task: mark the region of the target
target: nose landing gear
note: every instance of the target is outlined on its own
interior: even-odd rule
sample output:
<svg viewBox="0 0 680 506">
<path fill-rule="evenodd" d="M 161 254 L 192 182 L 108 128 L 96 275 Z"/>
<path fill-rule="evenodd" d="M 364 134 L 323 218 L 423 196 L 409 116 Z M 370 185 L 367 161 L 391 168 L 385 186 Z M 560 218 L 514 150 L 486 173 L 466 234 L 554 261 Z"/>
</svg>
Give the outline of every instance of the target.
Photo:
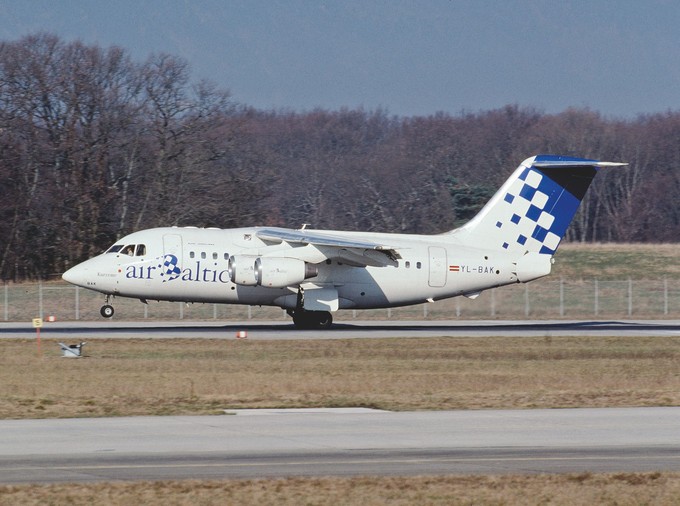
<svg viewBox="0 0 680 506">
<path fill-rule="evenodd" d="M 105 305 L 103 305 L 100 309 L 100 313 L 102 317 L 107 318 L 111 318 L 114 314 L 114 310 L 113 306 L 109 304 L 110 298 L 109 294 L 108 296 L 107 294 L 105 301 Z"/>
</svg>

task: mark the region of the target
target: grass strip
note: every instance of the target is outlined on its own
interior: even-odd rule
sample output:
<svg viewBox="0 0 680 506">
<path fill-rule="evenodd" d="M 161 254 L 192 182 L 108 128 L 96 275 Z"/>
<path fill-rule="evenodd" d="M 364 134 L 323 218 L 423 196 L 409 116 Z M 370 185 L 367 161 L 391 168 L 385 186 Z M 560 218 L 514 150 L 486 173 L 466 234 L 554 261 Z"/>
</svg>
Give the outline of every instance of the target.
<svg viewBox="0 0 680 506">
<path fill-rule="evenodd" d="M 0 487 L 0 505 L 85 505 L 98 504 L 117 505 L 144 504 L 149 506 L 233 504 L 248 505 L 254 504 L 301 505 L 460 505 L 570 505 L 614 504 L 671 506 L 680 503 L 680 473 L 651 473 L 592 474 L 588 473 L 553 475 L 391 477 L 319 478 L 295 478 L 268 480 L 186 481 L 105 483 L 74 485 L 63 484 L 39 486 L 29 485 Z"/>
<path fill-rule="evenodd" d="M 43 340 L 43 357 L 38 359 L 34 340 L 4 340 L 0 360 L 0 382 L 3 386 L 0 418 L 36 418 L 200 414 L 218 414 L 228 408 L 283 408 L 360 406 L 391 410 L 412 410 L 659 406 L 680 405 L 680 337 L 460 337 L 386 339 L 261 341 L 149 339 L 135 340 L 93 340 L 85 346 L 85 359 L 62 359 L 56 340 Z"/>
</svg>

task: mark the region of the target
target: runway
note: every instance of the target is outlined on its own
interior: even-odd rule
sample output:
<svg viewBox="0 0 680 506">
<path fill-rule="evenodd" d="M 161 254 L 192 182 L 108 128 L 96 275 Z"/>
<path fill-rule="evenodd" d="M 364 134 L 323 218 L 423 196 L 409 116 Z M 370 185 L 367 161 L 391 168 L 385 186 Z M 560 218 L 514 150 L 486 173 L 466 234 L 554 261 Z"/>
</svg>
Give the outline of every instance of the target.
<svg viewBox="0 0 680 506">
<path fill-rule="evenodd" d="M 503 320 L 381 321 L 362 321 L 356 320 L 338 321 L 329 330 L 299 330 L 286 320 L 273 321 L 205 322 L 186 321 L 182 320 L 169 322 L 145 321 L 127 322 L 112 320 L 45 323 L 40 332 L 43 338 L 76 339 L 83 340 L 101 338 L 187 338 L 233 339 L 236 332 L 245 330 L 249 339 L 263 340 L 385 338 L 512 336 L 542 337 L 575 336 L 680 336 L 680 320 L 626 320 L 622 321 L 578 320 Z M 0 322 L 0 338 L 32 338 L 36 333 L 30 322 Z"/>
<path fill-rule="evenodd" d="M 273 411 L 248 410 L 219 416 L 196 416 L 42 420 L 0 420 L 0 484 L 136 480 L 249 478 L 300 476 L 547 473 L 586 472 L 680 471 L 680 407 L 664 408 L 622 408 L 600 409 L 447 411 L 435 412 L 388 412 L 367 410 Z"/>
</svg>

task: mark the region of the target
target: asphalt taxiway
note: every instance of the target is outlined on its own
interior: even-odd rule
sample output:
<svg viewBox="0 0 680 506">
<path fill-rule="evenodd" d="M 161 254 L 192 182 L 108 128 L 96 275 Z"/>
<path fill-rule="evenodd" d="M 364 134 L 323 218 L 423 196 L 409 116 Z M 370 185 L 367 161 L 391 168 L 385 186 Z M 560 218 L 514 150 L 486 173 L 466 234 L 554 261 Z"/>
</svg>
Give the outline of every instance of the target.
<svg viewBox="0 0 680 506">
<path fill-rule="evenodd" d="M 477 474 L 593 472 L 680 471 L 680 407 L 661 408 L 622 408 L 600 409 L 446 411 L 436 412 L 389 412 L 365 410 L 246 411 L 216 416 L 191 416 L 40 420 L 0 420 L 0 484 L 135 480 L 250 478 L 297 476 L 406 475 L 439 474 Z"/>
<path fill-rule="evenodd" d="M 486 320 L 361 321 L 357 320 L 337 321 L 332 328 L 325 330 L 297 330 L 288 320 L 270 321 L 256 321 L 252 320 L 224 322 L 205 321 L 201 322 L 181 320 L 168 322 L 148 321 L 129 322 L 112 320 L 44 323 L 40 334 L 45 338 L 73 339 L 120 338 L 194 338 L 227 339 L 234 338 L 237 332 L 246 330 L 248 339 L 274 340 L 291 339 L 331 339 L 423 337 L 530 336 L 546 337 L 571 336 L 680 336 L 680 320 L 632 320 L 612 321 L 590 320 Z M 29 338 L 35 336 L 35 330 L 30 322 L 0 322 L 0 338 Z"/>
</svg>

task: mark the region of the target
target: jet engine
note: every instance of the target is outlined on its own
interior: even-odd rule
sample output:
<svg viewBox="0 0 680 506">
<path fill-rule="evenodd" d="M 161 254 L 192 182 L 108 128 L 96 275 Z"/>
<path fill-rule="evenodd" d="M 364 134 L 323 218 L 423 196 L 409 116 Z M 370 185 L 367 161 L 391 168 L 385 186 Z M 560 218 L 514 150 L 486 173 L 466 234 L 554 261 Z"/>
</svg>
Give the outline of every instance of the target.
<svg viewBox="0 0 680 506">
<path fill-rule="evenodd" d="M 302 260 L 291 258 L 260 257 L 254 261 L 254 275 L 257 285 L 267 287 L 280 288 L 300 283 L 306 279 L 312 278 L 318 275 L 318 271 L 317 267 Z"/>
<path fill-rule="evenodd" d="M 234 255 L 229 257 L 228 266 L 228 271 L 231 281 L 239 285 L 250 286 L 254 286 L 258 284 L 255 275 L 255 261 L 257 257 L 246 255 Z"/>
</svg>

